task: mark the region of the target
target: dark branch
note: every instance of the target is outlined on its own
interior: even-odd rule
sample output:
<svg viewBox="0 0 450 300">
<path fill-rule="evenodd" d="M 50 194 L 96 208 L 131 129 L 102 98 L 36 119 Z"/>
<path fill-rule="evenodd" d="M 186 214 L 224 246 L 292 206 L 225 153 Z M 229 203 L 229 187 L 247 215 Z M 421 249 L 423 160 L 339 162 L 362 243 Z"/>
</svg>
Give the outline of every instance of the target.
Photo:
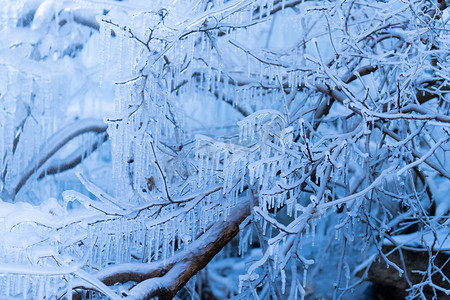
<svg viewBox="0 0 450 300">
<path fill-rule="evenodd" d="M 211 228 L 184 249 L 172 257 L 167 259 L 166 262 L 159 261 L 148 264 L 127 264 L 119 265 L 107 268 L 97 274 L 98 278 L 107 285 L 112 285 L 116 283 L 122 283 L 130 281 L 134 281 L 139 283 L 130 291 L 128 297 L 136 299 L 148 299 L 154 297 L 161 299 L 172 299 L 181 288 L 187 283 L 189 279 L 206 266 L 215 255 L 227 244 L 233 239 L 239 231 L 239 226 L 250 213 L 250 199 L 242 199 L 236 207 L 231 210 L 230 214 L 226 219 L 214 223 Z"/>
</svg>

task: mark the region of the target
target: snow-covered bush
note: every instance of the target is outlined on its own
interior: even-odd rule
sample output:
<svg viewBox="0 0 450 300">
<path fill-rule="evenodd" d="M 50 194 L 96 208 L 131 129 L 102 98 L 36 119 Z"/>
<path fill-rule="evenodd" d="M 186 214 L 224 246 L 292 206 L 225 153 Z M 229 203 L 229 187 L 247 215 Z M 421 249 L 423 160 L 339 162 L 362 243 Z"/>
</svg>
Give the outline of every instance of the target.
<svg viewBox="0 0 450 300">
<path fill-rule="evenodd" d="M 378 259 L 404 277 L 409 297 L 428 298 L 450 293 L 450 281 L 436 255 L 449 250 L 450 134 L 449 97 L 450 65 L 449 12 L 445 1 L 413 0 L 409 1 L 191 0 L 175 1 L 51 0 L 2 1 L 0 45 L 0 192 L 0 291 L 6 296 L 42 299 L 81 297 L 92 298 L 166 299 L 174 297 L 290 299 L 314 297 L 341 298 L 364 290 L 370 266 Z M 429 262 L 419 281 L 411 279 L 404 258 L 395 264 L 389 254 L 412 250 L 426 253 Z"/>
</svg>

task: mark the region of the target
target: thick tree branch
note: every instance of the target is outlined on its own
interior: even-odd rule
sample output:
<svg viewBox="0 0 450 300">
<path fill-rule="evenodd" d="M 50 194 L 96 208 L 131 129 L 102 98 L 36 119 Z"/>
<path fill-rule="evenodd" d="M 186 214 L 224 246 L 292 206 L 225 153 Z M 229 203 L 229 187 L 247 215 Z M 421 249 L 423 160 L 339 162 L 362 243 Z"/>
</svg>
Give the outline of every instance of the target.
<svg viewBox="0 0 450 300">
<path fill-rule="evenodd" d="M 180 289 L 199 271 L 204 268 L 217 253 L 228 243 L 233 239 L 239 231 L 239 226 L 242 222 L 250 213 L 250 199 L 241 199 L 239 204 L 231 210 L 230 215 L 225 219 L 214 223 L 206 232 L 193 242 L 174 256 L 165 261 L 159 261 L 148 264 L 124 264 L 111 267 L 103 270 L 97 274 L 98 278 L 107 285 L 112 285 L 116 283 L 123 283 L 129 281 L 134 281 L 140 283 L 130 290 L 129 299 L 147 299 L 158 296 L 159 299 L 172 299 Z"/>
</svg>

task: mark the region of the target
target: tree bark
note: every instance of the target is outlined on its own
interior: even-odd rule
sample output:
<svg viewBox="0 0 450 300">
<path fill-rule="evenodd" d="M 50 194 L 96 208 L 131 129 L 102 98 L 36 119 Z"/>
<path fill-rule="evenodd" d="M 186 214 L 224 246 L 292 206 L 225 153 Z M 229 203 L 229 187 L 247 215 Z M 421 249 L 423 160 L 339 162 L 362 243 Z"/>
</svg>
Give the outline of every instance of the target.
<svg viewBox="0 0 450 300">
<path fill-rule="evenodd" d="M 97 278 L 107 285 L 132 281 L 139 282 L 136 286 L 131 289 L 127 297 L 129 299 L 149 299 L 155 297 L 159 299 L 172 299 L 195 274 L 206 266 L 216 254 L 220 252 L 236 235 L 239 231 L 239 226 L 250 213 L 250 199 L 243 199 L 232 209 L 227 217 L 214 223 L 209 229 L 196 240 L 179 252 L 165 262 L 159 261 L 148 264 L 131 263 L 123 265 L 119 265 L 107 268 L 97 274 Z"/>
</svg>

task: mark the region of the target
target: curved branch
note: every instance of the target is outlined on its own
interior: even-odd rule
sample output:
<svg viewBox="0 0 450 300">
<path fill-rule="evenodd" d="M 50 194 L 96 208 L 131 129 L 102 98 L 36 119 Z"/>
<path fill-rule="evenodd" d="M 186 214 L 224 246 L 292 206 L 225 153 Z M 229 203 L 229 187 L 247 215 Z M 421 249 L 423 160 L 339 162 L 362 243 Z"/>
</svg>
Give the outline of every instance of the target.
<svg viewBox="0 0 450 300">
<path fill-rule="evenodd" d="M 80 149 L 75 150 L 72 154 L 68 155 L 65 159 L 55 159 L 50 162 L 51 164 L 44 169 L 39 176 L 39 179 L 41 179 L 47 175 L 52 175 L 60 173 L 73 168 L 79 164 L 91 153 L 95 151 L 100 145 L 108 140 L 108 134 L 105 132 L 102 138 L 93 142 L 92 144 L 87 146 Z"/>
<path fill-rule="evenodd" d="M 227 218 L 214 223 L 207 231 L 183 250 L 165 261 L 159 261 L 148 264 L 140 264 L 134 263 L 118 265 L 104 269 L 97 274 L 97 278 L 107 285 L 112 285 L 118 282 L 123 283 L 129 281 L 139 282 L 130 292 L 127 298 L 136 299 L 148 299 L 156 296 L 160 299 L 172 299 L 176 294 L 188 281 L 192 277 L 199 271 L 205 267 L 210 261 L 225 245 L 231 241 L 234 236 L 239 232 L 239 226 L 250 213 L 250 199 L 241 199 L 239 204 L 233 208 Z"/>
<path fill-rule="evenodd" d="M 32 159 L 21 176 L 17 180 L 13 185 L 13 189 L 10 195 L 12 201 L 14 201 L 15 197 L 22 187 L 23 187 L 33 174 L 37 173 L 50 158 L 60 149 L 77 136 L 90 132 L 103 133 L 107 130 L 107 125 L 102 120 L 92 119 L 82 119 L 84 120 L 79 120 L 72 124 L 68 125 L 57 132 L 51 137 L 47 141 L 41 148 L 40 153 Z"/>
</svg>

